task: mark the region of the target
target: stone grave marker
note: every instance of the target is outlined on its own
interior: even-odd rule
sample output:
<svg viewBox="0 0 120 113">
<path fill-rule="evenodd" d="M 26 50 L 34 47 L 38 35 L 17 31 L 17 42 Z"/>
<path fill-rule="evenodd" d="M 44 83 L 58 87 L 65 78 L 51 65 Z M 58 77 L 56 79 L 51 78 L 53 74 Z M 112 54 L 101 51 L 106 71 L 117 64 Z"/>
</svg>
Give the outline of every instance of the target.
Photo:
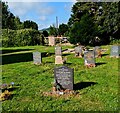
<svg viewBox="0 0 120 113">
<path fill-rule="evenodd" d="M 120 46 L 118 45 L 114 45 L 111 47 L 111 51 L 110 56 L 113 57 L 120 58 Z"/>
<path fill-rule="evenodd" d="M 57 46 L 55 48 L 55 55 L 58 56 L 62 56 L 62 48 L 63 47 Z"/>
<path fill-rule="evenodd" d="M 33 60 L 34 64 L 41 64 L 42 60 L 41 53 L 39 52 L 33 52 Z"/>
<path fill-rule="evenodd" d="M 85 51 L 84 54 L 84 62 L 85 66 L 90 67 L 95 67 L 95 55 L 94 51 Z"/>
<path fill-rule="evenodd" d="M 74 80 L 74 69 L 68 68 L 70 67 L 62 66 L 60 67 L 54 68 L 54 75 L 56 84 L 58 84 L 64 89 L 68 89 L 73 90 Z"/>
<path fill-rule="evenodd" d="M 77 46 L 76 48 L 75 46 L 75 56 L 83 57 L 82 56 L 82 47 L 81 46 Z"/>
<path fill-rule="evenodd" d="M 62 48 L 58 46 L 56 47 L 55 48 L 55 64 L 63 64 L 62 53 Z"/>
<path fill-rule="evenodd" d="M 55 37 L 53 36 L 49 36 L 48 38 L 49 42 L 49 46 L 54 46 L 55 44 Z"/>
<path fill-rule="evenodd" d="M 95 58 L 99 58 L 100 57 L 101 59 L 101 51 L 102 53 L 101 48 L 102 47 L 96 46 L 94 47 L 95 57 Z"/>
</svg>

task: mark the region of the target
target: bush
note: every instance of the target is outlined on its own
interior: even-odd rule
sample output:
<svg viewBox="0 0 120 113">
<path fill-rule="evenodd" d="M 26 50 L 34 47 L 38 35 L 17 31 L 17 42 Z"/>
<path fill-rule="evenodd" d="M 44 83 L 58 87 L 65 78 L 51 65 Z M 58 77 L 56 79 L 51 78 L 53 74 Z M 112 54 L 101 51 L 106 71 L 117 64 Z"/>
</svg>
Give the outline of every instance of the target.
<svg viewBox="0 0 120 113">
<path fill-rule="evenodd" d="M 2 46 L 5 47 L 10 47 L 19 46 L 23 46 L 38 45 L 43 45 L 44 43 L 44 39 L 43 35 L 37 30 L 29 29 L 16 30 L 4 29 L 2 31 L 2 41 L 1 39 L 2 43 Z"/>
</svg>

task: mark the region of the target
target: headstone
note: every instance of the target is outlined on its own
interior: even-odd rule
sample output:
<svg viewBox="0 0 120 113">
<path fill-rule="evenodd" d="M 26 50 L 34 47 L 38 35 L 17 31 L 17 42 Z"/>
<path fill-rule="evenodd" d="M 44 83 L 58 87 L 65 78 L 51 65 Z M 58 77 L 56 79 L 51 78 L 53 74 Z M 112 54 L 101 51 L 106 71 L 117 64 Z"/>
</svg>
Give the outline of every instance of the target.
<svg viewBox="0 0 120 113">
<path fill-rule="evenodd" d="M 56 83 L 57 84 L 59 84 L 61 86 L 63 87 L 61 88 L 73 90 L 74 80 L 74 70 L 70 68 L 65 66 L 60 66 L 62 67 L 55 68 L 54 71 L 54 75 Z"/>
<path fill-rule="evenodd" d="M 101 47 L 97 46 L 95 46 L 94 49 L 95 54 L 95 58 L 97 58 L 101 57 Z"/>
<path fill-rule="evenodd" d="M 55 48 L 55 64 L 63 64 L 62 53 L 62 48 L 58 46 L 56 47 Z"/>
<path fill-rule="evenodd" d="M 58 46 L 56 47 L 55 48 L 55 55 L 57 56 L 61 56 L 62 54 L 62 48 Z"/>
<path fill-rule="evenodd" d="M 55 64 L 63 64 L 63 61 L 62 56 L 55 56 Z"/>
<path fill-rule="evenodd" d="M 120 46 L 119 45 L 115 45 L 111 47 L 111 52 L 110 56 L 113 57 L 120 58 Z"/>
<path fill-rule="evenodd" d="M 84 60 L 85 66 L 91 67 L 95 67 L 95 55 L 94 51 L 85 51 L 84 54 Z"/>
<path fill-rule="evenodd" d="M 76 47 L 75 48 L 75 56 L 83 57 L 82 56 L 82 47 L 80 46 Z"/>
<path fill-rule="evenodd" d="M 40 52 L 33 52 L 33 58 L 34 64 L 41 64 L 42 61 L 41 54 Z"/>
<path fill-rule="evenodd" d="M 48 37 L 49 42 L 49 46 L 54 46 L 55 44 L 55 37 L 53 36 L 49 36 L 51 37 Z"/>
</svg>

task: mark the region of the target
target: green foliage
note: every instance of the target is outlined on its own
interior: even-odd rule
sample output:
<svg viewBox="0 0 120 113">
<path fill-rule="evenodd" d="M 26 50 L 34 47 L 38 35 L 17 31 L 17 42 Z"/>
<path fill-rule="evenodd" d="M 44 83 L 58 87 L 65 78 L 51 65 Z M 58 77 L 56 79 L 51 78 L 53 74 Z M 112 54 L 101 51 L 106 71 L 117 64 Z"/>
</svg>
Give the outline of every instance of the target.
<svg viewBox="0 0 120 113">
<path fill-rule="evenodd" d="M 44 37 L 48 37 L 49 35 L 49 34 L 46 29 L 45 31 L 44 29 L 43 33 Z"/>
<path fill-rule="evenodd" d="M 49 33 L 49 35 L 57 36 L 58 34 L 57 30 L 54 25 L 52 26 L 50 26 Z"/>
<path fill-rule="evenodd" d="M 73 5 L 71 13 L 72 11 L 72 13 L 70 18 L 68 22 L 69 27 L 72 28 L 76 22 L 80 22 L 83 16 L 87 14 L 89 15 L 93 18 L 93 22 L 97 28 L 96 32 L 96 36 L 100 36 L 99 37 L 101 41 L 101 44 L 109 44 L 110 40 L 110 37 L 114 37 L 114 39 L 118 39 L 119 35 L 120 21 L 119 23 L 120 17 L 119 6 L 120 2 L 77 2 Z M 90 25 L 90 23 L 87 24 Z M 87 34 L 86 31 L 85 34 Z"/>
<path fill-rule="evenodd" d="M 25 20 L 27 21 L 24 21 L 23 26 L 24 24 L 24 28 L 30 28 L 38 30 L 38 25 L 34 22 L 29 20 Z"/>
<path fill-rule="evenodd" d="M 96 34 L 97 29 L 96 28 L 91 17 L 88 15 L 84 15 L 84 17 L 83 15 L 80 21 L 81 22 L 76 22 L 71 29 L 70 36 L 70 42 L 74 44 L 79 43 L 85 45 L 91 44 L 90 43 L 90 41 L 93 40 Z"/>
<path fill-rule="evenodd" d="M 6 29 L 2 30 L 2 46 L 5 47 L 20 46 L 21 46 L 38 45 L 36 44 L 40 45 L 43 45 L 44 43 L 44 38 L 42 34 L 38 31 L 37 30 L 29 29 L 15 30 Z"/>
<path fill-rule="evenodd" d="M 68 30 L 68 28 L 67 24 L 60 24 L 59 27 L 58 32 L 59 30 L 59 35 L 63 35 L 63 37 Z"/>
</svg>

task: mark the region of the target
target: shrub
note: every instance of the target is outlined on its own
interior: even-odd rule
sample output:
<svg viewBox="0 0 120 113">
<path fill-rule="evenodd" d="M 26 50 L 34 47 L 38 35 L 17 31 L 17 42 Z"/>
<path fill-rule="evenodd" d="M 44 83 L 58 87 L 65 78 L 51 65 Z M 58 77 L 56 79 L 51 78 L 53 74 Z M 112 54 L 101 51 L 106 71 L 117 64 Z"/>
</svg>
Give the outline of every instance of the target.
<svg viewBox="0 0 120 113">
<path fill-rule="evenodd" d="M 4 47 L 8 47 L 19 46 L 23 46 L 38 45 L 43 45 L 44 43 L 44 39 L 43 35 L 37 30 L 29 29 L 16 30 L 4 29 L 2 31 L 2 40 L 1 40 L 3 48 Z"/>
</svg>

